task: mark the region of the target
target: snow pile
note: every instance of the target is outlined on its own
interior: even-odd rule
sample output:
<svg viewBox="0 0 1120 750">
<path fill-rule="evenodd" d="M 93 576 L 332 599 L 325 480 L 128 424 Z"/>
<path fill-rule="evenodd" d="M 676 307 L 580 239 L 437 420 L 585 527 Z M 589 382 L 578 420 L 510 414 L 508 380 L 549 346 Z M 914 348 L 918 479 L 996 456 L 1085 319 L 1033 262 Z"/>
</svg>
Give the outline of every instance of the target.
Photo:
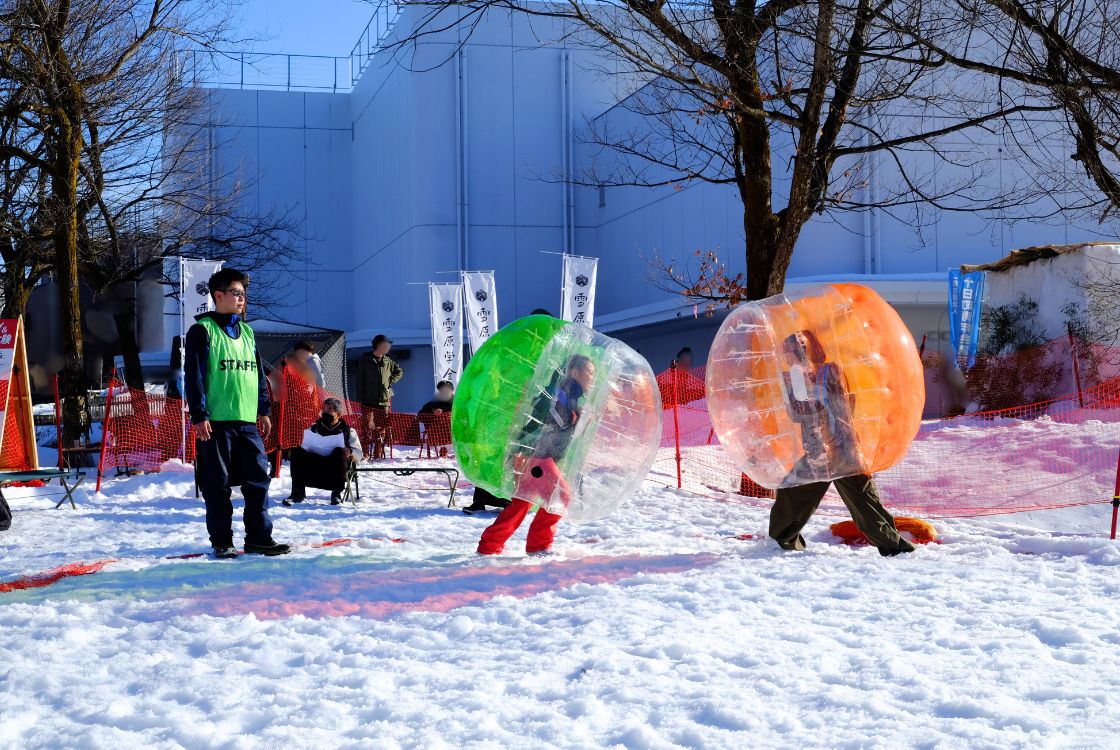
<svg viewBox="0 0 1120 750">
<path fill-rule="evenodd" d="M 4 719 L 0 723 L 0 747 L 378 747 L 734 748 L 739 747 L 1107 747 L 1119 731 L 1116 604 L 1120 591 L 1120 546 L 1107 540 L 1108 505 L 937 524 L 944 543 L 885 560 L 871 548 L 842 546 L 827 532 L 828 517 L 813 519 L 806 553 L 783 553 L 765 537 L 767 509 L 648 487 L 619 512 L 591 524 L 561 524 L 555 558 L 525 558 L 516 537 L 502 558 L 477 558 L 472 549 L 493 515 L 468 516 L 446 507 L 446 490 L 362 478 L 362 503 L 332 508 L 322 492 L 300 507 L 275 507 L 276 538 L 299 545 L 288 558 L 180 558 L 206 549 L 202 512 L 189 473 L 173 473 L 107 480 L 103 496 L 80 498 L 80 509 L 55 511 L 41 489 L 6 489 L 15 513 L 13 528 L 0 536 L 0 581 L 77 561 L 116 560 L 99 572 L 0 596 L 0 645 L 3 649 Z M 284 498 L 290 486 L 286 475 L 274 484 L 273 498 Z"/>
</svg>

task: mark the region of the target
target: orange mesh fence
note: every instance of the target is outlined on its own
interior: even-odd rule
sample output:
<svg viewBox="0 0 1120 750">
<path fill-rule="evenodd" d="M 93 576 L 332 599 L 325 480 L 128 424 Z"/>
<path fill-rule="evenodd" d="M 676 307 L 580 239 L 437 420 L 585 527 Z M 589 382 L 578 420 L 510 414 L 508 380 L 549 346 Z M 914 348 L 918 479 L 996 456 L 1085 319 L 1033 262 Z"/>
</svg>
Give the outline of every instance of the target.
<svg viewBox="0 0 1120 750">
<path fill-rule="evenodd" d="M 34 426 L 21 423 L 23 419 L 23 410 L 19 408 L 13 403 L 9 408 L 9 413 L 3 423 L 3 442 L 0 448 L 0 466 L 6 471 L 25 471 L 32 468 L 32 463 L 25 447 L 22 432 L 29 430 L 34 434 Z M 8 403 L 8 391 L 11 381 L 0 381 L 0 404 Z"/>
<path fill-rule="evenodd" d="M 90 563 L 72 563 L 63 565 L 46 572 L 38 574 L 18 577 L 12 580 L 0 582 L 0 593 L 8 593 L 13 591 L 45 587 L 65 578 L 91 574 L 99 571 L 115 560 L 103 560 Z"/>
<path fill-rule="evenodd" d="M 307 383 L 296 370 L 285 367 L 273 372 L 272 379 L 276 384 L 274 392 L 280 394 L 280 401 L 273 406 L 273 414 L 278 416 L 280 427 L 277 433 L 280 448 L 289 449 L 301 445 L 304 431 L 319 419 L 324 401 L 332 397 L 339 398 L 343 405 L 344 417 L 349 425 L 358 431 L 366 456 L 386 457 L 413 456 L 414 450 L 419 458 L 444 458 L 452 455 L 450 421 L 450 414 L 415 414 L 368 407 L 356 402 L 344 400 L 319 387 Z M 376 451 L 380 443 L 384 450 Z"/>
<path fill-rule="evenodd" d="M 186 454 L 182 453 L 183 401 L 130 388 L 118 381 L 113 381 L 105 433 L 109 436 L 103 448 L 102 471 L 117 470 L 157 471 L 169 460 L 179 458 L 191 464 L 194 460 L 194 431 L 187 416 Z M 412 414 L 376 409 L 339 399 L 343 403 L 344 419 L 357 431 L 367 456 L 371 456 L 380 436 L 384 448 L 376 457 L 430 458 L 437 459 L 452 457 L 450 414 Z M 302 444 L 304 431 L 320 418 L 324 400 L 335 396 L 328 391 L 306 382 L 295 369 L 283 367 L 274 371 L 269 378 L 273 430 L 264 440 L 266 451 L 288 450 Z"/>
<path fill-rule="evenodd" d="M 184 401 L 158 394 L 130 388 L 120 381 L 113 380 L 107 393 L 106 419 L 102 434 L 108 438 L 103 441 L 102 472 L 110 469 L 156 471 L 170 459 L 179 459 L 189 463 L 194 461 L 194 433 L 183 411 Z M 183 437 L 184 420 L 187 428 L 185 445 Z"/>
<path fill-rule="evenodd" d="M 1111 350 L 1100 349 L 1090 367 L 1080 362 L 1081 390 L 1022 406 L 987 410 L 924 422 L 906 459 L 876 477 L 886 505 L 897 510 L 932 517 L 970 516 L 1028 511 L 1107 501 L 1113 496 L 1120 445 L 1120 377 L 1105 378 L 1111 367 Z M 713 432 L 703 399 L 676 404 L 664 391 L 663 440 L 650 478 L 665 485 L 708 496 L 736 494 L 764 504 L 774 493 L 755 484 L 732 463 Z M 969 376 L 984 400 L 1012 399 L 1015 394 L 1046 392 L 1074 379 L 1072 367 L 1061 372 L 1054 362 L 1071 353 L 1069 342 L 1058 342 L 977 364 L 984 369 Z M 669 370 L 659 376 L 659 382 L 673 388 L 672 378 L 688 375 L 703 382 L 703 367 L 687 372 Z M 844 507 L 831 489 L 825 503 L 836 509 Z"/>
<path fill-rule="evenodd" d="M 966 393 L 956 393 L 951 383 L 953 376 L 944 365 L 941 353 L 928 351 L 923 358 L 926 377 L 926 418 L 953 416 L 962 412 L 995 411 L 1048 400 L 1090 389 L 1120 375 L 1120 350 L 1067 335 L 1041 345 L 1002 354 L 977 356 L 975 365 L 963 372 Z M 955 403 L 963 395 L 965 403 Z"/>
<path fill-rule="evenodd" d="M 966 373 L 968 414 L 924 421 L 906 460 L 877 476 L 885 503 L 896 510 L 933 517 L 962 516 L 1015 512 L 1105 501 L 1112 497 L 1120 444 L 1120 362 L 1115 350 L 1074 339 L 1062 339 L 1008 355 L 983 357 Z M 663 436 L 650 478 L 660 484 L 711 497 L 739 496 L 762 504 L 773 495 L 741 473 L 720 445 L 708 414 L 704 390 L 705 368 L 669 370 L 658 376 L 663 402 Z M 194 459 L 194 436 L 188 425 L 185 456 L 182 441 L 182 401 L 130 389 L 115 381 L 111 400 L 104 468 L 155 470 L 171 458 Z M 434 459 L 453 458 L 449 415 L 394 412 L 343 401 L 344 416 L 357 429 L 367 456 Z M 293 368 L 280 368 L 271 375 L 274 429 L 264 442 L 269 452 L 300 446 L 304 431 L 319 418 L 324 400 L 333 394 L 307 383 Z M 947 387 L 954 376 L 933 353 L 926 355 L 927 414 L 945 415 L 944 403 L 962 399 Z M 825 503 L 840 509 L 839 499 L 831 491 Z"/>
<path fill-rule="evenodd" d="M 1114 378 L 1081 392 L 1024 406 L 973 413 L 924 423 L 908 456 L 901 463 L 877 476 L 886 503 L 892 507 L 940 517 L 984 515 L 1046 509 L 1107 501 L 1113 496 L 1120 445 L 1120 378 Z"/>
</svg>

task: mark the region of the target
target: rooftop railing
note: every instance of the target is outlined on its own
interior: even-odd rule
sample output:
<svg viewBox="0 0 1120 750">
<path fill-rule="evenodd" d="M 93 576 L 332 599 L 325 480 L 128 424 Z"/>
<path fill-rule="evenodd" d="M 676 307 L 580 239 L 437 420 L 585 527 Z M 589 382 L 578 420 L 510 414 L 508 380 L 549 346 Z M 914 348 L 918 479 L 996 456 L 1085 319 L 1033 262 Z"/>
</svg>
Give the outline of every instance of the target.
<svg viewBox="0 0 1120 750">
<path fill-rule="evenodd" d="M 354 79 L 351 70 L 351 58 L 322 56 L 267 53 L 229 52 L 198 49 L 181 51 L 176 55 L 175 74 L 179 84 L 207 88 L 228 88 L 297 91 L 346 92 L 351 89 Z"/>
<path fill-rule="evenodd" d="M 381 49 L 382 44 L 392 30 L 401 12 L 401 6 L 398 0 L 380 0 L 374 9 L 373 15 L 352 49 L 350 58 L 351 62 L 350 68 L 352 76 L 351 85 L 355 84 L 368 65 L 373 56 Z"/>
<path fill-rule="evenodd" d="M 380 0 L 348 57 L 221 51 L 198 49 L 183 50 L 177 53 L 174 64 L 175 79 L 179 84 L 207 88 L 228 88 L 297 91 L 346 92 L 350 91 L 392 30 L 402 10 L 398 0 Z"/>
</svg>

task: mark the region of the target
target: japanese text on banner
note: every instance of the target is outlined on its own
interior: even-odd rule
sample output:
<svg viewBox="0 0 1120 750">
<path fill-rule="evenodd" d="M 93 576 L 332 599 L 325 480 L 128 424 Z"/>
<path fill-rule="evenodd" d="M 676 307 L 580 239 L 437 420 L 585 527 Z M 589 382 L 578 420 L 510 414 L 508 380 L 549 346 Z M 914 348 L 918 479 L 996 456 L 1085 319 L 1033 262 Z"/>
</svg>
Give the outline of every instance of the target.
<svg viewBox="0 0 1120 750">
<path fill-rule="evenodd" d="M 498 327 L 497 305 L 494 272 L 464 272 L 462 277 L 463 281 L 463 294 L 469 339 L 472 352 L 476 352 Z"/>
<path fill-rule="evenodd" d="M 457 386 L 462 368 L 463 353 L 462 348 L 462 284 L 441 284 L 429 283 L 434 377 L 436 384 L 443 380 L 448 380 Z"/>
</svg>

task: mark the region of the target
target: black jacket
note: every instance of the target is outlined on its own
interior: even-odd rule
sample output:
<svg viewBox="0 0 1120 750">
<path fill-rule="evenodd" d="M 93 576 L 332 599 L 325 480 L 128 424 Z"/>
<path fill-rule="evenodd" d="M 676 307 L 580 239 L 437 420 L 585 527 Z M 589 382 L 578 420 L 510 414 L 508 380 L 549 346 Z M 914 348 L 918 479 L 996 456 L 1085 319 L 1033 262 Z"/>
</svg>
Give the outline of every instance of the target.
<svg viewBox="0 0 1120 750">
<path fill-rule="evenodd" d="M 377 358 L 370 352 L 366 352 L 358 361 L 356 383 L 359 401 L 365 406 L 384 409 L 389 407 L 393 392 L 392 386 L 402 378 L 404 373 L 403 369 L 388 356 Z"/>
<path fill-rule="evenodd" d="M 344 419 L 340 418 L 336 423 L 332 425 L 325 422 L 321 417 L 309 429 L 314 433 L 318 435 L 328 437 L 340 434 L 344 435 L 344 444 L 356 456 L 360 456 L 362 451 L 359 439 L 357 434 Z"/>
<path fill-rule="evenodd" d="M 575 379 L 565 377 L 557 383 L 552 392 L 538 396 L 533 405 L 530 420 L 522 429 L 517 439 L 517 444 L 529 447 L 528 454 L 534 457 L 559 459 L 563 456 L 569 445 L 580 416 L 579 400 L 585 395 L 582 387 Z"/>
<path fill-rule="evenodd" d="M 424 404 L 419 411 L 420 414 L 429 414 L 434 413 L 437 409 L 447 413 L 452 412 L 453 400 L 445 401 L 434 399 Z"/>
</svg>

